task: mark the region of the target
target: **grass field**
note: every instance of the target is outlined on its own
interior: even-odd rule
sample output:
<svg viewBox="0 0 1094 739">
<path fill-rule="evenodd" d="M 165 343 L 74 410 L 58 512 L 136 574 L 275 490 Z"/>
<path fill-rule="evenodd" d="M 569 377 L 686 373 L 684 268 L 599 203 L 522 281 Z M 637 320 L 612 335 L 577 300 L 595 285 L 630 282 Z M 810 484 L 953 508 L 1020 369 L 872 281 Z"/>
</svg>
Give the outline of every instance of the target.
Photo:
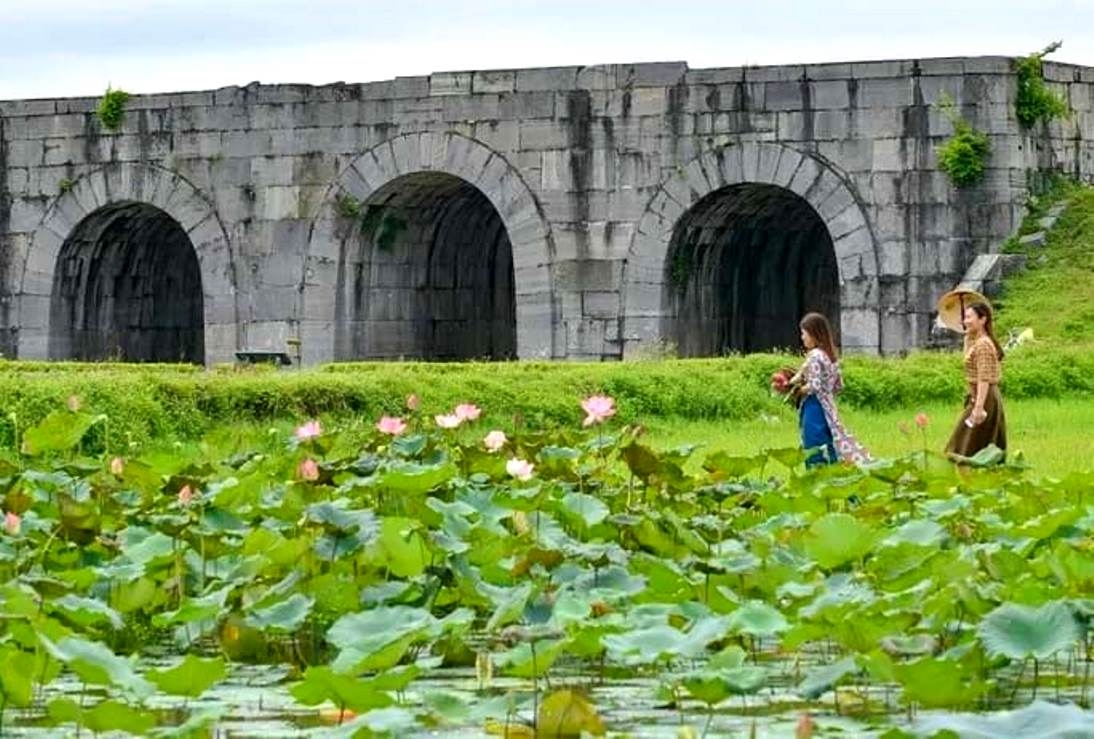
<svg viewBox="0 0 1094 739">
<path fill-rule="evenodd" d="M 1066 403 L 1054 400 L 1013 400 L 1006 403 L 1010 451 L 1022 453 L 1034 476 L 1061 476 L 1073 471 L 1094 470 L 1094 399 L 1083 398 Z M 691 464 L 697 468 L 707 453 L 721 451 L 745 456 L 766 448 L 796 447 L 799 443 L 796 415 L 785 406 L 773 414 L 763 413 L 750 420 L 697 420 L 677 418 L 652 417 L 641 422 L 647 429 L 646 441 L 651 445 L 662 449 L 695 444 L 701 445 Z M 941 451 L 961 410 L 957 405 L 930 404 L 883 412 L 847 408 L 841 411 L 844 421 L 875 456 L 892 458 L 923 449 L 924 441 L 929 449 Z M 220 426 L 204 437 L 203 444 L 219 453 L 230 454 L 260 445 L 264 438 L 279 439 L 290 433 L 295 423 L 285 420 L 266 424 L 241 424 Z M 326 419 L 324 425 L 332 428 L 349 424 L 372 425 L 369 419 Z M 924 433 L 915 426 L 914 419 L 920 411 L 928 415 L 929 423 Z M 483 435 L 495 426 L 488 422 L 478 427 Z M 508 425 L 499 423 L 504 430 L 509 431 Z"/>
<path fill-rule="evenodd" d="M 1072 471 L 1094 469 L 1094 400 L 1082 399 L 1066 403 L 1049 400 L 1022 400 L 1006 403 L 1010 451 L 1021 451 L 1035 476 L 1060 476 Z M 704 451 L 722 451 L 744 455 L 765 448 L 793 447 L 798 444 L 796 417 L 787 409 L 777 414 L 743 422 L 680 421 L 659 419 L 648 424 L 650 441 L 656 446 L 665 448 L 702 442 Z M 876 457 L 900 456 L 923 448 L 924 436 L 914 424 L 914 416 L 922 411 L 930 418 L 924 437 L 929 449 L 943 449 L 961 408 L 950 405 L 930 405 L 924 407 L 878 413 L 849 409 L 842 412 L 843 420 Z M 901 432 L 901 423 L 910 433 Z"/>
<path fill-rule="evenodd" d="M 1046 197 L 1034 204 L 1021 232 L 1033 230 L 1038 220 L 1054 201 L 1067 200 L 1068 207 L 1048 235 L 1044 247 L 1021 249 L 1015 239 L 1006 245 L 1006 250 L 1026 253 L 1028 259 L 1026 271 L 1007 279 L 1003 293 L 998 300 L 1000 328 L 1004 337 L 1009 329 L 1032 328 L 1038 340 L 1050 345 L 1081 344 L 1094 344 L 1094 194 L 1094 187 L 1061 185 Z"/>
</svg>

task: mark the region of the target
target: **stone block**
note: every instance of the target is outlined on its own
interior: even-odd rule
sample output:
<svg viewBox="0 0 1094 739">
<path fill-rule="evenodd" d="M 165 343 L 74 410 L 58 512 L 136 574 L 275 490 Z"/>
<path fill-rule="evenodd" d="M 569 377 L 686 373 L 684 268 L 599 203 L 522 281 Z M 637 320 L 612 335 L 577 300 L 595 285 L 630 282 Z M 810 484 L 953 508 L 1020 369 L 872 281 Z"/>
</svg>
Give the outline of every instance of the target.
<svg viewBox="0 0 1094 739">
<path fill-rule="evenodd" d="M 966 57 L 964 60 L 964 69 L 966 73 L 973 74 L 1011 74 L 1013 71 L 1013 60 L 1011 57 L 997 56 L 981 56 L 979 57 Z"/>
<path fill-rule="evenodd" d="M 571 129 L 560 122 L 552 121 L 543 122 L 537 121 L 522 122 L 520 126 L 520 148 L 526 150 L 542 150 L 565 149 L 569 147 L 571 136 Z"/>
<path fill-rule="evenodd" d="M 580 71 L 580 67 L 556 67 L 552 68 L 527 69 L 517 70 L 516 77 L 516 88 L 517 92 L 568 90 L 575 89 L 577 85 L 577 77 Z"/>
<path fill-rule="evenodd" d="M 419 98 L 428 96 L 430 92 L 430 76 L 407 76 L 405 77 L 396 77 L 388 92 L 393 98 Z"/>
<path fill-rule="evenodd" d="M 908 269 L 908 259 L 906 243 L 897 241 L 883 242 L 879 247 L 879 277 L 898 277 L 907 273 Z"/>
<path fill-rule="evenodd" d="M 807 108 L 803 94 L 803 83 L 795 81 L 779 81 L 765 83 L 765 109 L 771 111 L 799 111 Z"/>
<path fill-rule="evenodd" d="M 853 77 L 852 65 L 849 63 L 829 63 L 825 64 L 807 65 L 805 69 L 807 78 L 811 80 L 847 80 Z"/>
<path fill-rule="evenodd" d="M 904 118 L 904 111 L 900 108 L 858 108 L 851 111 L 850 125 L 854 136 L 858 138 L 896 138 L 908 135 L 905 129 Z"/>
<path fill-rule="evenodd" d="M 906 78 L 910 80 L 916 62 L 909 60 L 893 60 L 889 61 L 863 62 L 851 62 L 852 76 L 859 80 L 893 78 Z"/>
<path fill-rule="evenodd" d="M 877 353 L 880 349 L 880 335 L 879 317 L 877 311 L 867 308 L 841 310 L 840 317 L 841 348 L 850 353 Z"/>
<path fill-rule="evenodd" d="M 577 88 L 587 90 L 610 90 L 616 87 L 616 68 L 612 65 L 593 65 L 580 68 L 576 81 Z"/>
<path fill-rule="evenodd" d="M 812 108 L 820 110 L 833 109 L 847 109 L 850 104 L 848 83 L 844 80 L 830 80 L 828 81 L 815 81 L 810 83 L 810 103 Z"/>
<path fill-rule="evenodd" d="M 726 85 L 738 83 L 744 81 L 744 68 L 740 67 L 693 69 L 688 71 L 685 78 L 689 84 L 704 85 Z"/>
<path fill-rule="evenodd" d="M 442 72 L 429 75 L 429 96 L 466 95 L 471 93 L 473 72 Z"/>
<path fill-rule="evenodd" d="M 1033 247 L 1038 248 L 1043 247 L 1046 241 L 1046 233 L 1043 231 L 1038 231 L 1019 238 L 1019 244 L 1024 247 Z"/>
<path fill-rule="evenodd" d="M 498 114 L 500 118 L 523 120 L 533 119 L 554 118 L 556 111 L 556 93 L 552 91 L 540 91 L 536 92 L 521 92 L 513 94 L 504 94 L 499 97 L 498 104 Z"/>
<path fill-rule="evenodd" d="M 920 74 L 924 76 L 962 76 L 965 72 L 965 57 L 941 57 L 919 60 L 918 63 Z"/>
<path fill-rule="evenodd" d="M 520 148 L 520 125 L 518 121 L 500 120 L 490 120 L 476 123 L 473 130 L 475 139 L 497 151 L 504 152 L 517 152 Z"/>
<path fill-rule="evenodd" d="M 653 87 L 637 89 L 630 92 L 630 114 L 636 116 L 658 116 L 666 114 L 668 110 L 668 92 L 665 88 Z"/>
<path fill-rule="evenodd" d="M 656 87 L 669 87 L 680 83 L 684 78 L 687 72 L 687 62 L 657 62 L 653 63 L 623 64 L 615 66 L 616 85 L 625 88 Z"/>
<path fill-rule="evenodd" d="M 516 88 L 516 70 L 487 70 L 474 72 L 472 80 L 472 92 L 477 94 L 514 92 Z"/>
<path fill-rule="evenodd" d="M 33 232 L 38 226 L 45 214 L 48 203 L 44 198 L 18 198 L 11 202 L 7 225 L 10 232 Z"/>
<path fill-rule="evenodd" d="M 756 82 L 788 82 L 801 80 L 805 75 L 805 67 L 800 65 L 775 65 L 769 66 L 745 67 L 745 79 Z"/>
<path fill-rule="evenodd" d="M 8 155 L 5 163 L 12 167 L 31 167 L 41 164 L 45 164 L 45 142 L 39 139 L 17 139 L 8 143 Z"/>
<path fill-rule="evenodd" d="M 884 78 L 859 78 L 856 99 L 860 107 L 875 108 L 882 108 L 905 107 L 913 104 L 913 82 L 911 77 L 892 76 Z"/>
</svg>

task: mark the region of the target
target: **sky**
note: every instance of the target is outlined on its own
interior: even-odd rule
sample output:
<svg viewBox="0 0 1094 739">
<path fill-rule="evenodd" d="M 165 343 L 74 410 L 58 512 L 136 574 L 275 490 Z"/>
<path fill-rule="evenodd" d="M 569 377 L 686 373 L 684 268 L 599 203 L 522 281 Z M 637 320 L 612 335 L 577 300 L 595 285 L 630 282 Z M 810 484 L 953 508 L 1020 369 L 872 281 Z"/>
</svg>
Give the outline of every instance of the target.
<svg viewBox="0 0 1094 739">
<path fill-rule="evenodd" d="M 384 0 L 0 0 L 0 99 L 99 95 L 109 85 L 135 93 L 199 90 L 252 83 L 299 83 L 362 82 L 441 71 L 652 61 L 687 61 L 692 68 L 967 55 L 1023 55 L 1059 39 L 1065 43 L 1052 59 L 1094 66 L 1094 0 L 830 0 L 615 1 L 533 0 Z"/>
</svg>

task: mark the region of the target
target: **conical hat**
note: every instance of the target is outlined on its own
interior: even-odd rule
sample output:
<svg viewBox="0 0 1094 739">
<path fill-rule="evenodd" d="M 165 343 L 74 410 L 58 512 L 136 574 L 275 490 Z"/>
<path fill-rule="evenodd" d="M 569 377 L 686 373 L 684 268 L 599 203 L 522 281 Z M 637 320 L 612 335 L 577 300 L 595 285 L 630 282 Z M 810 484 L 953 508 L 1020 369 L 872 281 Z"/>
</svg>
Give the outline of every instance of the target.
<svg viewBox="0 0 1094 739">
<path fill-rule="evenodd" d="M 959 287 L 942 296 L 937 303 L 937 309 L 938 315 L 937 322 L 939 326 L 961 333 L 965 333 L 964 318 L 965 308 L 974 303 L 983 303 L 990 306 L 990 302 L 981 294 L 970 289 Z"/>
</svg>

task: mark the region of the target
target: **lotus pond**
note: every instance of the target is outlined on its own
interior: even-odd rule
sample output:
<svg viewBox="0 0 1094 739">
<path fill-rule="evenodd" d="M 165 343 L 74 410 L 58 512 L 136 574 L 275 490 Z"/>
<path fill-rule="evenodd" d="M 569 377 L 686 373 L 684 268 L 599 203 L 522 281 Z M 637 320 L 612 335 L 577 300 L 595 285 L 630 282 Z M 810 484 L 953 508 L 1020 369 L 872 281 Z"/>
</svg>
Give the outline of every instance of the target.
<svg viewBox="0 0 1094 739">
<path fill-rule="evenodd" d="M 0 732 L 13 735 L 310 736 L 700 737 L 705 736 L 1082 736 L 1094 733 L 1089 705 L 1094 578 L 1094 472 L 1036 481 L 1018 462 L 959 470 L 932 453 L 806 472 L 796 449 L 772 449 L 743 457 L 684 448 L 660 452 L 645 444 L 640 428 L 614 425 L 610 398 L 585 400 L 586 423 L 555 431 L 483 428 L 472 405 L 428 420 L 417 414 L 327 429 L 312 421 L 224 459 L 199 447 L 124 455 L 84 453 L 84 437 L 110 420 L 70 404 L 19 435 L 19 450 L 0 459 L 3 530 L 0 545 Z"/>
</svg>

